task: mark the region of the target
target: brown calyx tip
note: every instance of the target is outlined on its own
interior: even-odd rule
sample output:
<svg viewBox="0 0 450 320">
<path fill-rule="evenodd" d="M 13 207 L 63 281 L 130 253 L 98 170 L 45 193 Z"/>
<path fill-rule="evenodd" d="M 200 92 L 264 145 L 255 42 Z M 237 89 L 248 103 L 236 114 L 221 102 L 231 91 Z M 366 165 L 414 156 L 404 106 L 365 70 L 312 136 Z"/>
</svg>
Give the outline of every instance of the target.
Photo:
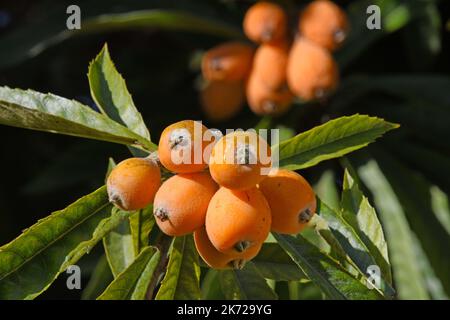
<svg viewBox="0 0 450 320">
<path fill-rule="evenodd" d="M 155 208 L 154 212 L 154 216 L 162 222 L 169 220 L 169 214 L 167 210 L 162 208 Z"/>
<path fill-rule="evenodd" d="M 229 266 L 234 269 L 240 270 L 243 269 L 246 263 L 246 260 L 242 259 L 235 259 L 229 263 Z"/>
<path fill-rule="evenodd" d="M 334 41 L 338 44 L 342 43 L 346 38 L 346 34 L 347 35 L 346 31 L 340 28 L 334 31 L 333 34 Z"/>
<path fill-rule="evenodd" d="M 210 64 L 211 69 L 215 71 L 220 71 L 222 69 L 221 58 L 219 57 L 215 57 L 211 59 Z"/>
<path fill-rule="evenodd" d="M 125 211 L 124 206 L 121 196 L 116 193 L 111 193 L 108 195 L 109 201 L 109 202 L 113 204 L 117 207 Z"/>
<path fill-rule="evenodd" d="M 263 111 L 267 113 L 271 113 L 276 111 L 277 110 L 277 106 L 275 102 L 270 100 L 267 100 L 263 102 L 262 107 Z"/>
<path fill-rule="evenodd" d="M 308 223 L 311 219 L 313 214 L 309 208 L 306 208 L 306 209 L 300 212 L 299 217 L 299 223 L 303 223 L 301 224 Z"/>
<path fill-rule="evenodd" d="M 316 88 L 314 92 L 314 95 L 316 99 L 324 99 L 327 95 L 327 90 L 321 87 L 320 88 Z"/>
<path fill-rule="evenodd" d="M 235 250 L 241 253 L 248 249 L 251 245 L 251 242 L 246 240 L 244 240 L 236 243 L 234 247 Z"/>
<path fill-rule="evenodd" d="M 272 40 L 273 36 L 273 28 L 271 27 L 266 27 L 263 31 L 261 35 L 261 40 L 264 42 L 268 42 Z"/>
</svg>

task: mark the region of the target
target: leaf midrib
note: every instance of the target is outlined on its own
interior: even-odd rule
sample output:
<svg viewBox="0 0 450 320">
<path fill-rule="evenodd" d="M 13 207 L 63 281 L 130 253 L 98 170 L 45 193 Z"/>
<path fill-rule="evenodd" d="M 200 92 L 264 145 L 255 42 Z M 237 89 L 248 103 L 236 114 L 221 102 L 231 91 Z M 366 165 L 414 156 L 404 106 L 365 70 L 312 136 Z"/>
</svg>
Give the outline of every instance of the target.
<svg viewBox="0 0 450 320">
<path fill-rule="evenodd" d="M 333 140 L 321 145 L 304 150 L 299 153 L 279 159 L 281 163 L 281 161 L 286 161 L 289 159 L 297 157 L 309 153 L 325 148 L 326 148 L 330 145 L 335 143 L 338 141 L 344 141 L 353 139 L 356 136 L 372 133 L 370 132 L 374 131 L 378 131 L 383 129 L 381 128 L 371 128 L 371 129 L 364 131 L 356 133 L 343 137 Z M 351 148 L 359 147 L 360 146 L 362 147 L 367 145 L 377 139 L 379 137 L 375 137 L 370 140 L 370 141 L 350 147 Z M 307 162 L 302 163 L 304 164 L 297 164 L 297 166 L 302 166 L 306 164 Z M 280 144 L 274 147 L 275 148 L 280 148 Z M 339 152 L 343 150 L 344 149 L 340 149 L 340 150 L 334 152 Z M 288 140 L 287 142 L 283 143 L 284 145 L 288 144 Z M 385 132 L 391 129 L 389 128 Z M 312 160 L 307 160 L 310 161 Z"/>
</svg>

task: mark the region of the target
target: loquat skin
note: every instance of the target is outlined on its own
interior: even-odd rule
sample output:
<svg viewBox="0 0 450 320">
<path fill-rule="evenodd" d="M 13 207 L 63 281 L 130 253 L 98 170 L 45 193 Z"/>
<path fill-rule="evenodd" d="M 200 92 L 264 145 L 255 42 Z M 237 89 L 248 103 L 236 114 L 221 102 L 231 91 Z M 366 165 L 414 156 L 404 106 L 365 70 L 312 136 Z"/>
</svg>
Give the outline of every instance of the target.
<svg viewBox="0 0 450 320">
<path fill-rule="evenodd" d="M 278 44 L 263 44 L 259 46 L 255 53 L 255 56 L 253 62 L 253 66 L 251 74 L 258 77 L 263 85 L 272 90 L 278 90 L 286 85 L 286 71 L 289 52 L 289 47 L 285 42 Z"/>
<path fill-rule="evenodd" d="M 208 119 L 214 122 L 227 121 L 241 111 L 245 100 L 244 84 L 240 81 L 236 82 L 214 81 L 210 81 L 200 93 L 201 103 L 203 109 Z"/>
<path fill-rule="evenodd" d="M 285 83 L 276 89 L 266 86 L 263 80 L 257 72 L 252 72 L 247 82 L 246 91 L 247 102 L 250 108 L 255 114 L 264 115 L 278 116 L 288 111 L 292 105 L 294 96 Z"/>
<path fill-rule="evenodd" d="M 170 171 L 177 173 L 187 173 L 198 172 L 206 169 L 207 165 L 203 152 L 207 145 L 203 140 L 203 135 L 207 128 L 198 122 L 191 120 L 184 120 L 170 125 L 164 129 L 159 140 L 158 153 L 161 164 Z M 196 125 L 199 130 L 195 130 Z"/>
<path fill-rule="evenodd" d="M 213 245 L 209 239 L 205 227 L 202 227 L 194 232 L 194 240 L 197 251 L 205 263 L 212 268 L 217 269 L 242 269 L 245 265 L 245 263 L 255 257 L 259 252 L 263 243 L 256 244 L 250 247 L 244 252 L 223 253 L 217 250 Z"/>
<path fill-rule="evenodd" d="M 205 217 L 209 202 L 217 190 L 219 188 L 207 172 L 202 172 L 198 173 L 191 173 L 174 175 L 163 183 L 156 194 L 153 207 L 155 219 L 161 231 L 170 236 L 180 236 L 188 234 L 201 227 L 205 224 Z"/>
<path fill-rule="evenodd" d="M 244 43 L 238 42 L 226 42 L 207 51 L 203 56 L 201 65 L 203 77 L 210 81 L 231 81 L 233 82 L 242 80 L 247 76 L 251 69 L 254 51 L 252 47 Z"/>
<path fill-rule="evenodd" d="M 287 16 L 282 7 L 274 3 L 262 1 L 255 4 L 249 8 L 245 15 L 243 23 L 243 28 L 244 32 L 249 39 L 257 43 L 272 43 L 281 41 L 286 38 L 287 26 Z"/>
<path fill-rule="evenodd" d="M 265 140 L 255 132 L 251 131 L 236 131 L 222 137 L 213 147 L 209 163 L 209 167 L 212 178 L 220 185 L 230 189 L 241 190 L 252 188 L 264 178 L 271 165 L 271 151 L 269 146 Z"/>
<path fill-rule="evenodd" d="M 286 234 L 296 234 L 303 230 L 314 214 L 316 210 L 316 199 L 314 191 L 308 182 L 299 174 L 293 171 L 283 169 L 279 169 L 270 173 L 267 178 L 262 181 L 258 186 L 267 200 L 271 209 L 272 217 L 272 221 L 271 230 L 275 232 Z"/>
<path fill-rule="evenodd" d="M 260 246 L 265 240 L 270 232 L 271 220 L 271 214 L 269 205 L 263 194 L 256 187 L 243 191 L 229 189 L 221 187 L 212 198 L 209 204 L 206 216 L 206 229 L 208 237 L 213 245 L 218 251 L 229 254 L 248 251 L 254 246 Z"/>
<path fill-rule="evenodd" d="M 131 211 L 145 208 L 152 202 L 158 189 L 161 184 L 161 175 L 159 166 L 155 159 L 147 158 L 129 158 L 119 163 L 111 172 L 107 179 L 107 190 L 110 202 L 125 211 Z"/>
<path fill-rule="evenodd" d="M 332 51 L 340 47 L 344 41 L 347 35 L 349 27 L 348 19 L 345 12 L 337 5 L 331 1 L 327 0 L 316 0 L 307 5 L 306 7 L 300 15 L 298 27 L 301 35 L 321 46 Z"/>
<path fill-rule="evenodd" d="M 331 54 L 325 49 L 310 41 L 303 37 L 299 37 L 295 41 L 291 49 L 289 56 L 287 70 L 287 78 L 289 87 L 295 95 L 304 100 L 322 99 L 335 90 L 338 84 L 339 78 L 338 68 L 336 63 Z"/>
</svg>

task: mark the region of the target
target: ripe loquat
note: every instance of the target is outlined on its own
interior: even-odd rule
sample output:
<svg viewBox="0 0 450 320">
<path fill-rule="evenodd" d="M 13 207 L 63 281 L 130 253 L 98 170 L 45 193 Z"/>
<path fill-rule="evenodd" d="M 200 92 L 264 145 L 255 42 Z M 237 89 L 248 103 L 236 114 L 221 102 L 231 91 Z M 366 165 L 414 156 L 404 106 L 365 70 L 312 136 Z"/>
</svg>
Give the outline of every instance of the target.
<svg viewBox="0 0 450 320">
<path fill-rule="evenodd" d="M 335 50 L 343 43 L 347 35 L 349 27 L 348 23 L 348 19 L 345 12 L 337 5 L 331 1 L 327 0 L 316 0 L 307 5 L 301 14 L 299 20 L 299 30 L 301 35 L 321 46 L 329 50 Z"/>
<path fill-rule="evenodd" d="M 303 100 L 319 99 L 325 97 L 336 88 L 339 80 L 338 68 L 332 56 L 327 50 L 304 38 L 302 37 L 296 39 L 292 47 L 289 55 L 287 71 L 287 78 L 289 86 L 293 93 Z"/>
<path fill-rule="evenodd" d="M 123 210 L 128 211 L 142 209 L 149 205 L 153 200 L 157 191 L 161 184 L 161 175 L 158 163 L 153 159 L 148 157 L 146 158 L 129 158 L 119 163 L 111 172 L 107 180 L 107 190 L 110 202 Z"/>
<path fill-rule="evenodd" d="M 266 87 L 273 90 L 277 90 L 286 85 L 286 73 L 289 50 L 287 43 L 281 43 L 279 44 L 261 44 L 256 51 L 253 63 L 253 67 L 251 73 L 254 77 L 256 75 Z"/>
<path fill-rule="evenodd" d="M 206 86 L 201 92 L 201 101 L 202 107 L 208 119 L 215 122 L 225 121 L 233 117 L 242 109 L 245 100 L 244 89 L 244 85 L 241 81 L 237 82 L 211 81 Z"/>
<path fill-rule="evenodd" d="M 203 134 L 208 129 L 199 122 L 191 120 L 183 120 L 170 125 L 164 129 L 159 140 L 158 153 L 161 164 L 167 169 L 176 173 L 189 173 L 202 171 L 207 167 L 207 163 L 205 160 L 204 149 L 208 146 L 203 139 Z"/>
<path fill-rule="evenodd" d="M 256 187 L 242 191 L 229 189 L 222 187 L 214 194 L 209 204 L 206 216 L 206 230 L 209 238 L 214 247 L 221 252 L 227 253 L 246 252 L 253 246 L 260 246 L 265 240 L 269 234 L 271 222 L 271 217 L 270 208 L 263 194 Z"/>
<path fill-rule="evenodd" d="M 202 258 L 205 263 L 212 268 L 217 269 L 227 269 L 231 268 L 236 269 L 240 269 L 244 267 L 245 263 L 255 257 L 261 249 L 262 243 L 256 244 L 252 246 L 247 250 L 243 252 L 224 253 L 217 250 L 213 245 L 209 239 L 205 227 L 202 227 L 194 232 L 194 239 L 196 248 L 199 254 Z"/>
<path fill-rule="evenodd" d="M 253 187 L 265 177 L 265 170 L 269 171 L 271 164 L 271 151 L 269 146 L 265 140 L 254 131 L 244 131 L 240 130 L 228 134 L 224 136 L 216 143 L 212 149 L 209 165 L 210 172 L 212 177 L 219 185 L 232 189 L 247 189 Z"/>
<path fill-rule="evenodd" d="M 244 32 L 249 39 L 257 43 L 271 43 L 284 40 L 286 36 L 287 24 L 287 17 L 285 12 L 282 7 L 274 3 L 264 1 L 260 1 L 250 7 L 246 13 L 244 18 L 243 25 Z"/>
<path fill-rule="evenodd" d="M 218 188 L 217 184 L 213 181 L 207 172 L 201 172 L 199 173 L 191 173 L 174 175 L 163 183 L 156 194 L 154 202 L 154 215 L 159 228 L 166 234 L 172 236 L 181 236 L 190 233 L 204 225 L 206 212 L 210 201 Z"/>
<path fill-rule="evenodd" d="M 239 81 L 244 79 L 248 74 L 251 68 L 253 58 L 254 50 L 252 47 L 244 43 L 238 42 L 228 42 L 222 44 L 207 51 L 202 58 L 202 73 L 205 79 L 212 81 Z"/>
<path fill-rule="evenodd" d="M 262 79 L 260 77 L 258 73 L 252 72 L 247 82 L 246 91 L 247 102 L 250 108 L 255 114 L 276 116 L 284 113 L 290 109 L 294 97 L 286 83 L 278 87 L 277 89 L 266 86 Z"/>
<path fill-rule="evenodd" d="M 314 191 L 306 180 L 299 174 L 293 171 L 282 169 L 278 169 L 270 173 L 267 178 L 262 181 L 258 186 L 267 200 L 271 209 L 272 217 L 272 221 L 271 230 L 277 232 L 287 234 L 296 234 L 304 228 L 316 211 L 316 200 Z"/>
</svg>

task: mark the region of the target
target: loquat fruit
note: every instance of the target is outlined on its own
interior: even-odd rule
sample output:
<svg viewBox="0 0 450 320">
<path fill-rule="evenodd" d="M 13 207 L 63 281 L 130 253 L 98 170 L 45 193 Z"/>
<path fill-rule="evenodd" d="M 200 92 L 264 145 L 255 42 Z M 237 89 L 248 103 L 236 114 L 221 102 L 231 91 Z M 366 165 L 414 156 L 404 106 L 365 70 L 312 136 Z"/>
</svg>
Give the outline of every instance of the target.
<svg viewBox="0 0 450 320">
<path fill-rule="evenodd" d="M 238 42 L 226 42 L 207 51 L 203 56 L 201 65 L 204 78 L 210 81 L 239 81 L 244 79 L 250 71 L 253 59 L 254 49 L 250 46 L 244 43 Z"/>
<path fill-rule="evenodd" d="M 286 85 L 286 73 L 289 50 L 287 43 L 281 43 L 279 44 L 261 44 L 256 51 L 253 63 L 253 67 L 251 73 L 253 75 L 257 75 L 263 85 L 264 84 L 268 89 L 277 90 Z"/>
<path fill-rule="evenodd" d="M 321 99 L 336 89 L 339 79 L 338 68 L 335 61 L 329 51 L 302 37 L 298 37 L 295 41 L 291 49 L 288 60 L 287 75 L 288 84 L 292 92 L 300 98 L 304 100 Z"/>
<path fill-rule="evenodd" d="M 247 189 L 253 187 L 264 178 L 271 165 L 271 151 L 267 142 L 259 135 L 254 131 L 246 131 L 238 130 L 224 136 L 216 143 L 212 149 L 209 165 L 210 172 L 212 177 L 219 185 L 232 189 Z"/>
<path fill-rule="evenodd" d="M 225 121 L 233 117 L 242 109 L 245 100 L 244 85 L 241 81 L 237 82 L 211 81 L 206 86 L 201 92 L 201 101 L 202 107 L 208 119 L 215 122 Z"/>
<path fill-rule="evenodd" d="M 188 120 L 183 120 L 170 125 L 164 129 L 159 140 L 158 153 L 161 164 L 170 171 L 177 173 L 189 173 L 203 171 L 207 166 L 207 161 L 204 160 L 209 157 L 204 155 L 204 150 L 208 144 L 203 141 L 203 135 L 207 128 L 198 121 Z"/>
<path fill-rule="evenodd" d="M 282 7 L 274 3 L 264 1 L 260 1 L 250 7 L 246 13 L 244 18 L 243 25 L 244 32 L 249 39 L 257 43 L 268 43 L 281 41 L 285 39 L 287 30 L 287 16 Z"/>
<path fill-rule="evenodd" d="M 331 1 L 327 0 L 315 0 L 310 3 L 302 12 L 299 19 L 299 30 L 301 35 L 321 46 L 329 50 L 335 50 L 343 43 L 347 35 L 349 27 L 348 20 L 345 12 L 337 5 Z"/>
<path fill-rule="evenodd" d="M 161 184 L 161 175 L 159 165 L 154 159 L 149 157 L 145 158 L 129 158 L 119 163 L 111 172 L 107 179 L 107 190 L 110 202 L 125 211 L 131 211 L 145 208 L 152 202 L 158 189 Z"/>
<path fill-rule="evenodd" d="M 246 251 L 242 252 L 224 253 L 217 250 L 213 245 L 209 239 L 205 227 L 202 227 L 194 232 L 194 239 L 196 248 L 199 254 L 205 263 L 212 268 L 217 269 L 242 269 L 247 261 L 248 261 L 255 257 L 259 252 L 262 246 L 262 242 L 254 245 L 249 248 Z"/>
<path fill-rule="evenodd" d="M 299 174 L 293 171 L 283 169 L 279 169 L 272 172 L 260 183 L 258 187 L 262 192 L 267 200 L 271 209 L 272 221 L 271 230 L 277 232 L 287 234 L 296 234 L 304 228 L 316 211 L 316 200 L 314 191 L 308 182 Z"/>
<path fill-rule="evenodd" d="M 271 88 L 266 85 L 256 72 L 252 73 L 247 81 L 246 92 L 247 102 L 250 108 L 255 114 L 277 116 L 282 114 L 289 110 L 292 104 L 294 97 L 286 83 L 280 86 L 276 89 Z"/>
<path fill-rule="evenodd" d="M 260 246 L 265 240 L 270 232 L 271 218 L 270 207 L 262 192 L 255 187 L 244 191 L 233 190 L 222 187 L 214 194 L 209 204 L 206 216 L 206 229 L 208 237 L 213 245 L 218 251 L 226 253 L 246 252 L 254 246 Z"/>
<path fill-rule="evenodd" d="M 210 201 L 218 188 L 217 184 L 213 181 L 207 172 L 200 172 L 198 173 L 190 173 L 174 175 L 163 183 L 156 194 L 153 207 L 155 219 L 160 229 L 166 234 L 172 236 L 181 236 L 190 233 L 204 225 L 206 212 Z"/>
</svg>

